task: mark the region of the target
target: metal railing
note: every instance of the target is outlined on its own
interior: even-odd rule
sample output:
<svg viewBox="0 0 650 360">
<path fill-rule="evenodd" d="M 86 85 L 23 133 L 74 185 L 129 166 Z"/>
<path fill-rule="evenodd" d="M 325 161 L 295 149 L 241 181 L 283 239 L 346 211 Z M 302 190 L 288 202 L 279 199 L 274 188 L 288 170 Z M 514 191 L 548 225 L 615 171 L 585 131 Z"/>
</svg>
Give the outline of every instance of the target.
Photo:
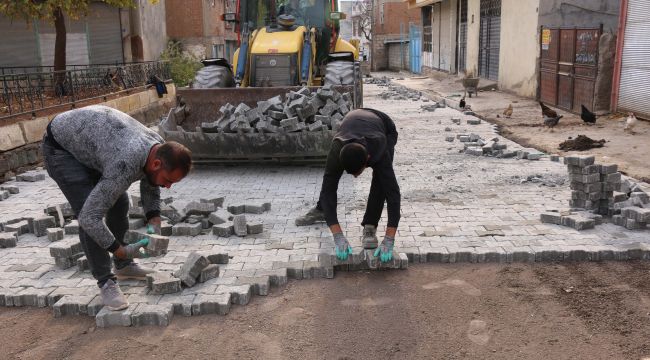
<svg viewBox="0 0 650 360">
<path fill-rule="evenodd" d="M 105 96 L 127 90 L 145 86 L 152 83 L 156 79 L 164 81 L 170 79 L 169 63 L 162 61 L 150 62 L 104 65 L 72 66 L 64 71 L 53 71 L 52 67 L 3 68 L 0 77 L 0 120 L 9 117 L 32 113 L 49 108 Z"/>
</svg>

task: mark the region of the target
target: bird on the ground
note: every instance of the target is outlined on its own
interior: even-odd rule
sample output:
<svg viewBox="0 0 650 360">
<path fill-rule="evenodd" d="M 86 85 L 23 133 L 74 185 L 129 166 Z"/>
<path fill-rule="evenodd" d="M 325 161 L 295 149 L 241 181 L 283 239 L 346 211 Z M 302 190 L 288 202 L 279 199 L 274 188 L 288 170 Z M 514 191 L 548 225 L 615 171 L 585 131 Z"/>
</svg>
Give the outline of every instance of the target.
<svg viewBox="0 0 650 360">
<path fill-rule="evenodd" d="M 510 118 L 513 112 L 513 108 L 512 104 L 509 104 L 508 108 L 503 111 L 503 114 L 508 118 Z"/>
<path fill-rule="evenodd" d="M 466 105 L 465 96 L 465 94 L 461 99 L 459 103 L 459 105 L 461 109 L 465 109 Z"/>
<path fill-rule="evenodd" d="M 551 118 L 557 118 L 558 116 L 557 112 L 554 110 L 550 108 L 540 101 L 539 103 L 541 107 L 543 115 L 546 119 L 546 117 Z"/>
<path fill-rule="evenodd" d="M 552 117 L 551 117 L 544 115 L 543 118 L 544 124 L 550 128 L 552 128 L 557 125 L 559 121 L 563 116 L 563 115 Z"/>
<path fill-rule="evenodd" d="M 588 110 L 584 105 L 581 105 L 581 119 L 587 124 L 595 124 L 596 122 L 596 115 Z"/>
<path fill-rule="evenodd" d="M 630 112 L 626 120 L 626 124 L 624 128 L 624 130 L 633 133 L 633 129 L 637 123 L 638 121 L 634 113 Z"/>
</svg>

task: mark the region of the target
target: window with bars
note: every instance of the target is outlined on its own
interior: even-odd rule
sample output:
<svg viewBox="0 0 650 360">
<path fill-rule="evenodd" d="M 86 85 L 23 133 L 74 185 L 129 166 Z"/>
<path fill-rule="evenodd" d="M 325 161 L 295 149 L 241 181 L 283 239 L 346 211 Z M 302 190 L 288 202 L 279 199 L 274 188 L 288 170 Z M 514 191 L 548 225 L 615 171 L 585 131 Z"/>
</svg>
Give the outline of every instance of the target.
<svg viewBox="0 0 650 360">
<path fill-rule="evenodd" d="M 432 11 L 432 6 L 426 6 L 422 8 L 422 20 L 423 28 L 422 35 L 422 52 L 432 52 L 432 15 L 431 17 Z"/>
</svg>

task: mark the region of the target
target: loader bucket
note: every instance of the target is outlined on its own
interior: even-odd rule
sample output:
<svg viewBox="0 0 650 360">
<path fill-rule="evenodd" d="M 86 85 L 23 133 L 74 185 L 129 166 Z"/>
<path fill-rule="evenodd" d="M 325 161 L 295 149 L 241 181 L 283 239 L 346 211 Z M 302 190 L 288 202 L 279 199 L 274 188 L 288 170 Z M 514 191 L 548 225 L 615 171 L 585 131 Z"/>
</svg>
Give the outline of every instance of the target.
<svg viewBox="0 0 650 360">
<path fill-rule="evenodd" d="M 201 123 L 216 121 L 221 115 L 219 108 L 228 103 L 235 106 L 242 103 L 254 108 L 258 101 L 266 100 L 278 95 L 284 95 L 290 91 L 298 91 L 302 87 L 279 87 L 261 88 L 178 89 L 177 94 L 178 102 L 184 104 L 186 111 L 181 111 L 180 107 L 173 108 L 159 126 L 159 131 L 165 140 L 180 142 L 192 151 L 194 162 L 198 164 L 257 163 L 325 163 L 335 131 L 331 130 L 310 131 L 281 133 L 261 133 L 257 132 L 247 133 L 208 133 L 201 130 Z M 336 86 L 335 89 L 341 93 L 348 92 L 354 94 L 354 86 Z M 309 89 L 316 91 L 317 87 Z"/>
</svg>

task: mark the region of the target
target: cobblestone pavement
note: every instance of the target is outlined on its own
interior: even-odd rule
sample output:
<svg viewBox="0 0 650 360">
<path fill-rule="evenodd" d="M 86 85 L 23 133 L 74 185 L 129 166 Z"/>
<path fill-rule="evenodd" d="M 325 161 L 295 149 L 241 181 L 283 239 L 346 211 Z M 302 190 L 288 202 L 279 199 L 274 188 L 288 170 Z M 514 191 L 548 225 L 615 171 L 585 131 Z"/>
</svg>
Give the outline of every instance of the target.
<svg viewBox="0 0 650 360">
<path fill-rule="evenodd" d="M 540 223 L 540 214 L 545 211 L 567 209 L 570 196 L 566 167 L 545 157 L 537 161 L 470 156 L 459 152 L 463 147 L 458 141 L 448 142 L 444 138 L 462 133 L 475 133 L 487 140 L 496 137 L 511 150 L 520 148 L 517 144 L 498 136 L 491 124 L 467 125 L 468 117 L 450 108 L 438 109 L 434 112 L 420 111 L 424 101 L 382 99 L 377 96 L 383 88 L 366 84 L 365 106 L 385 111 L 394 118 L 400 133 L 396 150 L 395 165 L 402 194 L 402 216 L 396 242 L 397 250 L 408 255 L 411 264 L 421 262 L 492 262 L 582 260 L 621 260 L 650 256 L 649 230 L 632 231 L 607 223 L 590 230 L 578 231 L 571 228 Z M 272 202 L 271 211 L 258 215 L 246 215 L 249 219 L 264 222 L 264 232 L 258 235 L 219 237 L 210 233 L 192 237 L 172 236 L 167 255 L 138 261 L 161 271 L 176 271 L 190 252 L 227 253 L 231 261 L 222 266 L 219 277 L 174 294 L 149 296 L 145 282 L 131 281 L 120 282 L 132 305 L 116 323 L 124 325 L 148 323 L 135 315 L 139 311 L 153 314 L 152 324 L 164 324 L 174 315 L 196 315 L 208 312 L 227 313 L 230 303 L 246 304 L 251 295 L 266 295 L 270 286 L 282 286 L 290 278 L 331 277 L 332 265 L 327 261 L 334 252 L 329 229 L 323 224 L 296 228 L 293 220 L 316 203 L 323 173 L 321 167 L 239 166 L 195 169 L 185 180 L 162 193 L 162 197 L 173 197 L 178 206 L 204 198 L 225 196 L 225 206 L 256 202 Z M 0 305 L 15 306 L 21 305 L 52 306 L 64 296 L 67 307 L 58 307 L 56 314 L 96 314 L 99 310 L 96 284 L 88 271 L 78 271 L 76 265 L 64 271 L 57 268 L 48 248 L 51 244 L 46 236 L 19 235 L 17 247 L 0 248 Z M 42 216 L 45 206 L 66 202 L 52 179 L 42 181 L 5 183 L 18 186 L 20 192 L 0 202 L 0 223 L 22 218 Z M 339 219 L 354 247 L 360 252 L 361 223 L 372 172 L 367 171 L 357 179 L 345 175 L 339 186 Z M 452 123 L 451 116 L 463 118 L 460 125 Z M 386 220 L 385 213 L 379 228 L 381 234 Z M 129 191 L 137 196 L 137 183 Z M 158 308 L 144 305 L 160 304 Z"/>
</svg>

